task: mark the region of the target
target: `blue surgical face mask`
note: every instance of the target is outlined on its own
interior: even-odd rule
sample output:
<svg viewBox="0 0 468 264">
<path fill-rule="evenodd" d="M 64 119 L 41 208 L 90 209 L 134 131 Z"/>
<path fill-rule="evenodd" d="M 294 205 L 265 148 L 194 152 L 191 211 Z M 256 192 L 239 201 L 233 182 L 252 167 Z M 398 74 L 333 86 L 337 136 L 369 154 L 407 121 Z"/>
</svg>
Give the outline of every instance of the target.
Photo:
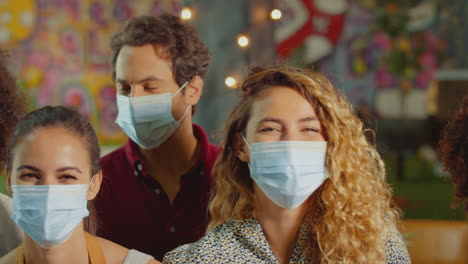
<svg viewBox="0 0 468 264">
<path fill-rule="evenodd" d="M 184 89 L 188 82 L 186 82 L 177 92 L 172 95 L 167 93 L 135 97 L 130 97 L 117 94 L 118 117 L 115 121 L 127 135 L 134 142 L 144 149 L 152 149 L 157 147 L 170 137 L 179 126 L 182 121 L 190 110 L 190 106 L 188 106 L 180 120 L 174 120 L 172 113 L 172 97 Z"/>
<path fill-rule="evenodd" d="M 250 165 L 249 165 L 251 177 L 263 192 L 275 203 L 282 208 L 291 209 L 297 208 L 317 190 L 327 177 L 325 165 L 327 142 L 323 141 L 284 141 L 257 143 L 249 144 L 243 136 L 242 137 L 250 149 Z"/>
<path fill-rule="evenodd" d="M 13 197 L 13 211 L 12 220 L 32 239 L 43 248 L 53 248 L 65 242 L 71 235 L 78 225 L 89 213 L 87 209 L 87 198 L 88 184 L 72 184 L 70 185 L 12 185 Z"/>
</svg>

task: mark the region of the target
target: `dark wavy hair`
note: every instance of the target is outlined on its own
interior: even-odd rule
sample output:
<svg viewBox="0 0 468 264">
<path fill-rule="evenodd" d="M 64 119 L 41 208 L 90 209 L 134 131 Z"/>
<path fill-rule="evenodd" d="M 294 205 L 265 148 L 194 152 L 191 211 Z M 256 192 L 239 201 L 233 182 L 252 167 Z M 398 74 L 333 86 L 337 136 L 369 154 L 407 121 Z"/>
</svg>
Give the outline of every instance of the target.
<svg viewBox="0 0 468 264">
<path fill-rule="evenodd" d="M 10 72 L 7 67 L 8 59 L 8 51 L 0 49 L 0 173 L 5 166 L 7 157 L 7 145 L 13 129 L 17 122 L 22 118 L 26 111 L 26 99 L 24 95 L 20 90 L 18 86 L 15 78 Z"/>
<path fill-rule="evenodd" d="M 442 133 L 442 138 L 439 144 L 439 149 L 440 155 L 445 167 L 446 171 L 450 173 L 452 181 L 455 187 L 455 200 L 453 204 L 454 207 L 458 206 L 462 200 L 468 198 L 468 95 L 462 101 L 461 107 L 455 115 L 455 117 L 444 129 Z M 465 206 L 465 210 L 468 211 L 468 202 Z"/>
<path fill-rule="evenodd" d="M 135 46 L 154 45 L 160 48 L 162 52 L 160 56 L 171 61 L 173 74 L 176 82 L 180 86 L 189 81 L 195 76 L 199 76 L 203 78 L 206 76 L 211 56 L 207 47 L 201 40 L 194 27 L 177 16 L 168 14 L 164 14 L 156 17 L 152 16 L 141 16 L 130 19 L 127 24 L 124 30 L 114 35 L 111 41 L 112 57 L 112 76 L 115 81 L 115 66 L 119 52 L 124 45 Z M 196 111 L 196 106 L 193 106 L 192 114 Z"/>
</svg>

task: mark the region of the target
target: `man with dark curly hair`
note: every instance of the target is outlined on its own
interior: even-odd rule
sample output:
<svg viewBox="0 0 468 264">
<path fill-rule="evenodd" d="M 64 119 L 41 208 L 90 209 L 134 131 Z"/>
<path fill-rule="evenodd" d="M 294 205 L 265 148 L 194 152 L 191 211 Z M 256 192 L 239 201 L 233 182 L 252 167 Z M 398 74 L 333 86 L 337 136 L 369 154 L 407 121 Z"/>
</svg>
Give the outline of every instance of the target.
<svg viewBox="0 0 468 264">
<path fill-rule="evenodd" d="M 0 50 L 0 175 L 4 173 L 4 169 L 6 164 L 7 147 L 10 136 L 17 121 L 25 114 L 26 106 L 26 102 L 16 83 L 16 80 L 12 74 L 8 71 L 7 65 L 8 53 L 4 50 Z M 10 218 L 12 211 L 12 203 L 9 197 L 0 193 L 0 257 L 19 245 L 21 242 L 23 237 L 22 232 Z"/>
<path fill-rule="evenodd" d="M 111 42 L 113 78 L 116 86 L 118 114 L 116 122 L 130 139 L 126 144 L 101 159 L 104 178 L 101 195 L 96 202 L 99 221 L 98 235 L 120 244 L 152 255 L 157 259 L 161 260 L 164 254 L 180 245 L 196 241 L 203 236 L 208 222 L 207 204 L 210 196 L 211 170 L 219 151 L 218 147 L 209 143 L 206 134 L 200 126 L 192 123 L 192 118 L 203 89 L 203 79 L 206 75 L 210 57 L 208 49 L 202 42 L 193 27 L 176 16 L 170 15 L 163 15 L 158 17 L 144 16 L 131 19 L 123 30 L 114 36 Z"/>
<path fill-rule="evenodd" d="M 458 206 L 461 202 L 464 206 L 465 211 L 468 217 L 468 96 L 466 96 L 462 102 L 461 107 L 456 114 L 454 120 L 450 122 L 443 130 L 442 137 L 439 148 L 442 160 L 444 162 L 445 168 L 450 174 L 455 187 L 455 197 L 454 206 Z"/>
</svg>

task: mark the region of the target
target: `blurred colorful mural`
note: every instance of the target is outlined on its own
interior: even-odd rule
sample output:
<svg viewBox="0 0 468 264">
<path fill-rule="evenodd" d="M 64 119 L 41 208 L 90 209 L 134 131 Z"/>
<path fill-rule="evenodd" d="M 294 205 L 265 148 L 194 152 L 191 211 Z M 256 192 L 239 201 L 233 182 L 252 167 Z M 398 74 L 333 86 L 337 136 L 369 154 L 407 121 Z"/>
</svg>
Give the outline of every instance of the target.
<svg viewBox="0 0 468 264">
<path fill-rule="evenodd" d="M 60 104 L 77 109 L 81 113 L 89 118 L 96 130 L 102 144 L 114 144 L 121 143 L 125 138 L 118 127 L 114 123 L 116 115 L 115 94 L 110 72 L 110 39 L 128 18 L 139 15 L 157 15 L 164 12 L 178 13 L 182 7 L 181 1 L 175 0 L 134 0 L 130 1 L 118 0 L 23 0 L 19 1 L 9 0 L 0 0 L 0 45 L 9 49 L 13 60 L 13 69 L 19 77 L 21 85 L 30 96 L 32 108 L 48 105 Z"/>
<path fill-rule="evenodd" d="M 277 49 L 281 60 L 298 65 L 317 68 L 327 72 L 355 106 L 367 108 L 384 118 L 412 118 L 421 119 L 426 118 L 426 91 L 430 83 L 434 79 L 437 67 L 447 49 L 447 43 L 439 37 L 440 23 L 437 23 L 441 15 L 440 10 L 444 12 L 456 12 L 447 3 L 431 0 L 350 0 L 284 0 L 279 3 L 286 17 L 277 23 L 276 38 L 278 42 Z M 448 19 L 446 15 L 442 19 Z M 441 27 L 446 31 L 446 27 Z"/>
<path fill-rule="evenodd" d="M 377 117 L 395 119 L 403 118 L 416 119 L 426 119 L 427 91 L 439 68 L 467 68 L 468 60 L 464 50 L 468 21 L 464 15 L 468 10 L 468 0 L 274 0 L 272 5 L 282 11 L 282 18 L 271 22 L 274 26 L 278 61 L 301 66 L 311 67 L 325 71 L 356 107 L 372 113 Z M 11 49 L 13 61 L 12 69 L 17 73 L 22 86 L 29 94 L 32 101 L 32 109 L 49 104 L 62 104 L 75 108 L 88 117 L 96 129 L 102 144 L 120 144 L 125 138 L 113 121 L 116 115 L 115 94 L 110 76 L 110 39 L 126 20 L 137 15 L 157 15 L 163 12 L 179 13 L 184 4 L 206 2 L 203 10 L 199 11 L 199 18 L 205 17 L 197 26 L 204 34 L 208 45 L 214 52 L 215 61 L 222 61 L 226 52 L 222 46 L 227 41 L 220 30 L 210 35 L 202 30 L 214 24 L 208 15 L 212 12 L 226 13 L 220 7 L 228 4 L 219 2 L 217 7 L 209 1 L 157 0 L 0 0 L 0 46 Z M 240 24 L 245 15 L 222 23 Z M 232 96 L 229 92 L 222 89 L 221 97 Z M 206 97 L 211 96 L 207 88 Z M 214 101 L 208 98 L 204 102 Z M 226 107 L 224 103 L 217 107 Z"/>
</svg>

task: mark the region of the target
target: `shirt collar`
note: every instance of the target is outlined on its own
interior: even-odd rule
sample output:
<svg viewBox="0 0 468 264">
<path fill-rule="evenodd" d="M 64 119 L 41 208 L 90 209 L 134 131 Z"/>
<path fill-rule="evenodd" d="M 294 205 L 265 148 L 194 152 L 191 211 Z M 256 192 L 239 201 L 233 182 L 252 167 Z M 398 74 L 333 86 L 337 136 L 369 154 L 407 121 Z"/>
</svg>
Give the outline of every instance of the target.
<svg viewBox="0 0 468 264">
<path fill-rule="evenodd" d="M 203 166 L 203 172 L 209 175 L 210 173 L 210 169 L 212 166 L 210 156 L 211 155 L 209 145 L 208 137 L 202 127 L 196 124 L 192 124 L 194 134 L 198 141 L 201 147 L 201 150 L 199 160 L 195 165 L 195 166 L 188 171 L 187 174 L 191 174 L 195 170 L 199 169 L 200 166 Z M 127 160 L 134 170 L 136 175 L 139 174 L 135 171 L 141 171 L 142 173 L 143 169 L 142 159 L 138 149 L 138 145 L 129 138 L 127 142 L 124 146 L 125 155 Z M 205 166 L 209 164 L 211 166 Z"/>
<path fill-rule="evenodd" d="M 233 220 L 228 224 L 233 226 L 232 232 L 237 235 L 242 236 L 243 242 L 251 248 L 256 250 L 259 255 L 270 256 L 276 260 L 276 258 L 267 241 L 260 223 L 256 218 L 249 218 L 251 219 L 237 220 Z M 311 247 L 312 235 L 313 230 L 309 217 L 305 217 L 301 225 L 292 254 L 290 260 L 299 259 L 304 260 L 304 263 L 310 263 L 312 255 Z"/>
</svg>

